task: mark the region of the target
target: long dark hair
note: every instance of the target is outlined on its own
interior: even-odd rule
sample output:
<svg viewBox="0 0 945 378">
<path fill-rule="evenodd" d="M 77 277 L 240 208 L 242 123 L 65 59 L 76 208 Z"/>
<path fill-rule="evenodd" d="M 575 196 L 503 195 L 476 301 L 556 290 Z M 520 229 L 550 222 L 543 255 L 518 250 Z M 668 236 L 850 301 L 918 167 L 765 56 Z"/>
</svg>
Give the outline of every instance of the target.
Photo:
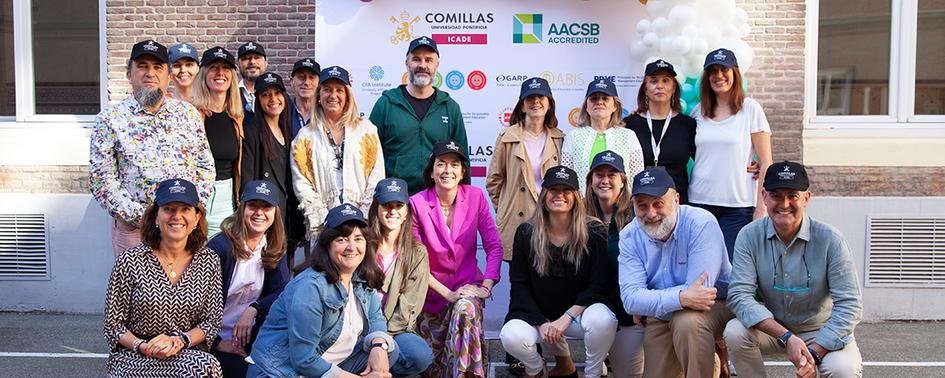
<svg viewBox="0 0 945 378">
<path fill-rule="evenodd" d="M 718 103 L 715 91 L 711 87 L 711 72 L 715 66 L 722 66 L 713 64 L 704 69 L 700 83 L 700 90 L 701 112 L 703 117 L 711 118 L 715 118 L 715 108 Z M 732 88 L 730 90 L 729 103 L 726 105 L 730 107 L 732 114 L 738 113 L 741 109 L 745 98 L 745 93 L 742 87 L 742 76 L 738 67 L 731 67 L 733 78 Z"/>
<path fill-rule="evenodd" d="M 403 279 L 407 278 L 412 268 L 421 257 L 420 254 L 426 254 L 425 247 L 417 241 L 413 233 L 410 222 L 413 217 L 413 211 L 410 203 L 404 203 L 407 210 L 405 219 L 397 236 L 397 242 L 395 247 L 398 251 L 398 255 L 397 259 L 401 260 L 401 268 L 403 272 Z M 370 206 L 368 216 L 370 238 L 370 242 L 374 245 L 375 253 L 376 249 L 383 237 L 389 230 L 380 222 L 379 209 L 380 205 L 375 197 Z M 401 285 L 401 293 L 406 292 L 409 285 Z"/>
<path fill-rule="evenodd" d="M 156 224 L 157 215 L 161 206 L 151 204 L 145 211 L 140 224 L 140 235 L 142 243 L 153 249 L 158 249 L 161 241 L 161 235 L 159 227 Z M 208 232 L 208 224 L 206 218 L 207 211 L 199 204 L 195 207 L 195 211 L 199 216 L 195 229 L 189 234 L 184 248 L 189 252 L 194 253 L 202 249 L 206 245 Z"/>
<path fill-rule="evenodd" d="M 549 102 L 549 107 L 548 112 L 545 114 L 543 127 L 546 129 L 556 128 L 559 123 L 555 114 L 555 99 L 551 96 L 546 96 Z M 524 110 L 524 104 L 525 98 L 521 98 L 516 104 L 512 112 L 509 125 L 513 125 L 521 123 L 524 128 L 524 123 L 527 116 Z"/>
<path fill-rule="evenodd" d="M 245 201 L 240 203 L 236 211 L 221 222 L 220 228 L 222 233 L 229 239 L 232 244 L 231 254 L 238 260 L 248 260 L 253 254 L 244 248 L 245 242 L 248 232 L 243 214 L 249 201 Z M 262 263 L 265 270 L 270 270 L 275 268 L 280 260 L 286 254 L 287 239 L 282 219 L 281 209 L 276 205 L 275 208 L 273 224 L 266 230 L 266 238 L 267 244 L 265 248 L 262 252 Z"/>
<path fill-rule="evenodd" d="M 257 129 L 259 133 L 265 155 L 268 160 L 276 160 L 278 156 L 274 147 L 275 140 L 266 121 L 265 114 L 262 109 L 261 101 L 255 101 L 254 108 L 254 112 L 255 116 L 251 122 Z M 285 106 L 279 116 L 278 123 L 278 127 L 287 146 L 291 145 L 292 138 L 291 129 L 291 119 L 289 107 L 293 106 L 289 101 L 289 97 L 285 91 L 275 85 L 269 88 L 275 88 L 283 97 Z"/>
<path fill-rule="evenodd" d="M 638 108 L 636 109 L 635 113 L 639 114 L 647 112 L 649 109 L 649 103 L 646 92 L 646 79 L 653 75 L 648 76 L 645 76 L 641 84 L 638 92 L 637 101 Z M 675 76 L 669 76 L 673 78 L 674 85 L 673 94 L 670 101 L 670 108 L 678 114 L 682 112 L 681 100 L 681 85 Z"/>
<path fill-rule="evenodd" d="M 354 221 L 350 221 L 333 228 L 325 227 L 318 236 L 313 252 L 309 258 L 308 264 L 313 269 L 325 274 L 328 282 L 334 284 L 341 278 L 337 267 L 331 259 L 329 252 L 331 242 L 336 238 L 350 236 L 357 229 L 362 231 L 366 239 L 365 256 L 355 272 L 359 278 L 365 281 L 368 287 L 375 289 L 383 288 L 384 274 L 377 264 L 373 241 L 365 228 L 360 224 Z"/>
</svg>

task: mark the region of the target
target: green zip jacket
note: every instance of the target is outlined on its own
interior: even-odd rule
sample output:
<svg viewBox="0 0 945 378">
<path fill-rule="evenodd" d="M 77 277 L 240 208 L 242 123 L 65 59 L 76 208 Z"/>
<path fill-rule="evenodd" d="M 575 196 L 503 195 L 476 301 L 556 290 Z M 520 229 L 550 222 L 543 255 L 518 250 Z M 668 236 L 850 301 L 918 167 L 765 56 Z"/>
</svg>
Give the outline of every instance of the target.
<svg viewBox="0 0 945 378">
<path fill-rule="evenodd" d="M 386 176 L 404 179 L 407 183 L 411 195 L 423 190 L 425 186 L 422 174 L 435 143 L 442 140 L 453 139 L 468 153 L 467 136 L 460 106 L 445 92 L 434 88 L 434 101 L 425 115 L 417 116 L 402 92 L 402 85 L 385 91 L 375 104 L 370 116 L 370 121 L 377 126 L 385 161 Z"/>
</svg>

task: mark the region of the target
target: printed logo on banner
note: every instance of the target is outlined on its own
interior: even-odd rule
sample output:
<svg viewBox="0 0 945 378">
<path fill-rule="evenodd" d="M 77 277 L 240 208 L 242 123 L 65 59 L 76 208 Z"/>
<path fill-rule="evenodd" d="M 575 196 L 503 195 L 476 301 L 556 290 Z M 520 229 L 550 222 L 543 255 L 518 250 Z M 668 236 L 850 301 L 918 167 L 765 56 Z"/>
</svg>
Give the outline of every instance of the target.
<svg viewBox="0 0 945 378">
<path fill-rule="evenodd" d="M 512 124 L 510 124 L 512 113 L 514 109 L 510 107 L 503 107 L 499 112 L 498 116 L 499 124 L 504 127 L 508 127 Z"/>
<path fill-rule="evenodd" d="M 464 44 L 483 45 L 488 43 L 488 35 L 485 33 L 494 21 L 494 13 L 475 13 L 471 12 L 463 13 L 449 13 L 431 12 L 425 14 L 424 21 L 430 24 L 430 29 L 435 32 L 430 36 L 439 44 Z"/>
<path fill-rule="evenodd" d="M 445 82 L 448 88 L 452 90 L 458 90 L 464 86 L 465 82 L 465 77 L 460 71 L 454 70 L 448 73 L 445 78 Z"/>
<path fill-rule="evenodd" d="M 382 67 L 378 65 L 375 65 L 370 68 L 369 72 L 369 76 L 370 76 L 372 80 L 377 81 L 381 80 L 384 76 L 384 71 Z"/>
<path fill-rule="evenodd" d="M 535 44 L 544 42 L 551 44 L 599 44 L 600 24 L 591 22 L 549 22 L 546 38 L 542 39 L 543 25 L 543 14 L 515 14 L 513 18 L 513 44 Z"/>
<path fill-rule="evenodd" d="M 583 89 L 587 82 L 584 78 L 584 73 L 543 71 L 539 75 L 539 77 L 543 78 L 549 82 L 549 85 L 558 87 Z"/>
<path fill-rule="evenodd" d="M 579 106 L 578 108 L 574 108 L 569 112 L 568 116 L 568 120 L 569 124 L 573 127 L 578 127 L 580 114 L 581 113 L 581 109 Z"/>
<path fill-rule="evenodd" d="M 409 13 L 404 9 L 398 17 L 392 16 L 390 17 L 389 21 L 395 25 L 394 33 L 390 37 L 390 44 L 397 45 L 401 43 L 408 43 L 415 38 L 415 32 L 414 25 L 421 20 L 419 16 L 411 18 Z"/>
<path fill-rule="evenodd" d="M 473 70 L 467 77 L 467 82 L 470 89 L 478 91 L 482 89 L 486 86 L 487 78 L 485 74 L 480 70 Z"/>
<path fill-rule="evenodd" d="M 441 73 L 440 72 L 436 72 L 434 79 L 433 86 L 437 88 L 438 88 L 442 85 L 443 81 L 443 77 Z M 407 84 L 408 82 L 409 76 L 407 72 L 404 72 L 402 76 L 402 84 Z"/>
<path fill-rule="evenodd" d="M 501 74 L 496 76 L 495 81 L 499 86 L 511 86 L 518 87 L 524 81 L 530 77 L 529 75 L 521 74 Z"/>
<path fill-rule="evenodd" d="M 513 17 L 513 44 L 537 44 L 542 42 L 542 14 L 515 14 Z"/>
</svg>

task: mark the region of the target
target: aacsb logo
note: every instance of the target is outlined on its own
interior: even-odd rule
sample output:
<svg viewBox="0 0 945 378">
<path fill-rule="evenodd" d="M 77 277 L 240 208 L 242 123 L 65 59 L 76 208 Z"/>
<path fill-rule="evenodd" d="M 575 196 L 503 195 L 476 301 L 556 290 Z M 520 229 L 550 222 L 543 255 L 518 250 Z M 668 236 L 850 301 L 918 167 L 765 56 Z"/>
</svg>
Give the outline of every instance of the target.
<svg viewBox="0 0 945 378">
<path fill-rule="evenodd" d="M 452 90 L 458 90 L 464 86 L 465 82 L 465 77 L 460 71 L 454 70 L 448 73 L 445 77 L 445 85 Z"/>
<path fill-rule="evenodd" d="M 513 17 L 513 43 L 518 44 L 537 44 L 542 42 L 542 14 L 515 14 Z"/>
</svg>

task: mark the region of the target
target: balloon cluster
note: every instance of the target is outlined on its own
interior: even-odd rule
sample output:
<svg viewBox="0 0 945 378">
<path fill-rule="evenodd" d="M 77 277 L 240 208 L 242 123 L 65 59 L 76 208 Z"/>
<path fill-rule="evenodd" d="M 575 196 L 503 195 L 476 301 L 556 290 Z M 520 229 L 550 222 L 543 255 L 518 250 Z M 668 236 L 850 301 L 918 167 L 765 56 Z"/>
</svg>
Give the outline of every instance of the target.
<svg viewBox="0 0 945 378">
<path fill-rule="evenodd" d="M 708 52 L 717 48 L 723 47 L 733 51 L 738 59 L 739 69 L 744 73 L 750 69 L 754 56 L 752 48 L 743 39 L 751 32 L 746 11 L 736 6 L 735 0 L 639 0 L 646 6 L 648 17 L 638 22 L 636 27 L 639 37 L 630 50 L 631 59 L 640 67 L 657 59 L 663 59 L 673 64 L 682 88 L 683 109 L 687 114 L 699 101 L 699 82 L 705 57 Z"/>
</svg>

